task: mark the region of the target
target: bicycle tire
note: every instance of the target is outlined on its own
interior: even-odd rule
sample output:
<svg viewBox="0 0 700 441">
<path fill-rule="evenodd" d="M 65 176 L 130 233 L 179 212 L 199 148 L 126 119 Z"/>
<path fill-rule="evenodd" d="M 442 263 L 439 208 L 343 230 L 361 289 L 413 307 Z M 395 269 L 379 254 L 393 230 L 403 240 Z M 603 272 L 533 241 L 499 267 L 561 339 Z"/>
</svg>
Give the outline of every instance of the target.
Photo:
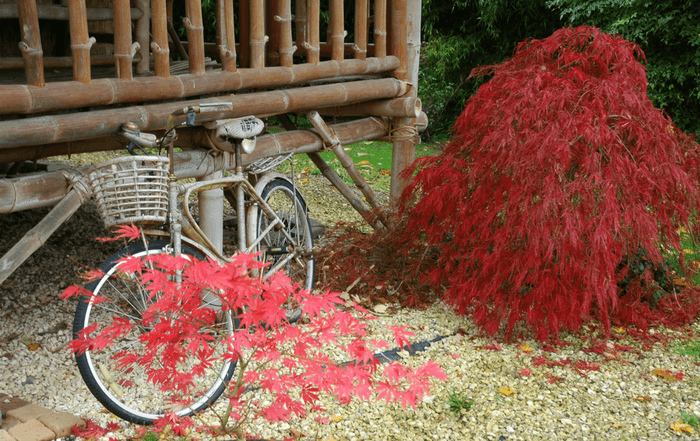
<svg viewBox="0 0 700 441">
<path fill-rule="evenodd" d="M 99 352 L 91 350 L 76 355 L 76 360 L 81 376 L 90 391 L 104 407 L 120 418 L 141 425 L 149 425 L 169 411 L 181 417 L 192 415 L 209 407 L 224 391 L 235 370 L 236 363 L 218 358 L 214 370 L 207 370 L 207 376 L 196 380 L 196 392 L 202 392 L 192 400 L 193 404 L 180 408 L 166 408 L 169 396 L 146 378 L 147 374 L 140 365 L 130 364 L 127 368 L 119 370 L 110 354 L 120 350 L 119 344 L 134 346 L 139 345 L 138 336 L 142 330 L 135 325 L 129 334 L 119 337 L 119 341 Z M 139 257 L 163 253 L 166 242 L 149 242 L 148 250 L 142 243 L 130 246 L 113 255 L 101 266 L 104 276 L 85 287 L 94 294 L 111 299 L 110 303 L 103 307 L 104 303 L 93 304 L 88 296 L 82 296 L 76 310 L 72 335 L 77 339 L 79 331 L 116 313 L 137 322 L 139 318 L 139 309 L 144 309 L 147 302 L 141 294 L 143 290 L 137 281 L 114 275 L 120 265 L 118 260 L 128 255 Z M 232 333 L 236 326 L 229 312 L 221 316 L 225 333 Z M 187 247 L 183 247 L 183 254 L 202 259 L 200 254 Z M 110 320 L 101 322 L 105 326 L 111 324 Z"/>
<path fill-rule="evenodd" d="M 305 202 L 298 191 L 292 185 L 288 180 L 277 178 L 269 182 L 262 191 L 261 197 L 284 222 L 284 228 L 293 239 L 298 242 L 304 253 L 310 253 L 314 246 L 310 222 Z M 298 261 L 294 260 L 284 266 L 285 273 L 295 282 L 307 290 L 313 289 L 315 274 L 315 263 L 312 254 Z M 263 253 L 260 258 L 274 266 L 279 260 L 284 258 L 285 254 L 270 255 L 266 253 L 264 249 L 288 247 L 288 241 L 282 233 L 273 229 L 262 240 L 259 248 Z M 269 220 L 261 208 L 258 208 L 256 231 L 256 237 L 260 236 L 268 224 Z M 293 323 L 301 317 L 301 310 L 294 305 L 290 305 L 287 314 L 288 320 Z"/>
</svg>

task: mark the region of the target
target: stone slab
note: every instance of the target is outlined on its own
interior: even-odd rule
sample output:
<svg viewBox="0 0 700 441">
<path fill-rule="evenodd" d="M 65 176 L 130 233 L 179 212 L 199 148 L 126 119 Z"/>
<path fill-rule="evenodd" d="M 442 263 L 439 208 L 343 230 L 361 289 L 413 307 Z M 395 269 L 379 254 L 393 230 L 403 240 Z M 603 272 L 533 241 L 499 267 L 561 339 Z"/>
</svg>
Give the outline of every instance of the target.
<svg viewBox="0 0 700 441">
<path fill-rule="evenodd" d="M 58 413 L 52 413 L 43 415 L 38 418 L 39 421 L 55 433 L 56 437 L 64 437 L 72 434 L 72 428 L 76 425 L 83 427 L 85 426 L 85 421 L 67 412 L 60 412 Z"/>
<path fill-rule="evenodd" d="M 9 434 L 7 430 L 0 430 L 0 441 L 16 441 L 16 439 Z"/>
<path fill-rule="evenodd" d="M 50 441 L 56 439 L 54 432 L 46 427 L 36 419 L 31 419 L 30 421 L 24 422 L 13 427 L 8 430 L 8 433 L 18 441 Z"/>
<path fill-rule="evenodd" d="M 26 404 L 25 406 L 19 407 L 11 410 L 7 412 L 4 423 L 8 428 L 17 425 L 17 423 L 24 423 L 30 420 L 39 418 L 40 416 L 52 413 L 52 411 L 43 407 L 33 404 Z"/>
</svg>

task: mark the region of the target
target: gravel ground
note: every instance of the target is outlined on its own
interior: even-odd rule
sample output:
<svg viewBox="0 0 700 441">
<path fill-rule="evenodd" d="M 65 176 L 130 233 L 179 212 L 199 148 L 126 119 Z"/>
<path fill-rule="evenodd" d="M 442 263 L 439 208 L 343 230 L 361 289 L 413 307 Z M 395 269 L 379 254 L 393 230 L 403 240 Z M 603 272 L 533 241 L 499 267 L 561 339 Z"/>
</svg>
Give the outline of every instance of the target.
<svg viewBox="0 0 700 441">
<path fill-rule="evenodd" d="M 280 439 L 296 434 L 308 440 L 507 440 L 649 440 L 698 439 L 698 434 L 676 434 L 669 426 L 680 419 L 680 410 L 700 417 L 700 366 L 693 359 L 676 354 L 670 345 L 656 343 L 648 352 L 623 351 L 613 345 L 640 346 L 624 329 L 617 329 L 613 340 L 603 345 L 604 354 L 582 351 L 591 346 L 591 340 L 575 336 L 563 336 L 569 344 L 555 350 L 530 340 L 507 344 L 481 337 L 469 320 L 459 317 L 439 303 L 424 311 L 398 309 L 394 305 L 372 322 L 373 337 L 390 340 L 386 325 L 406 325 L 417 335 L 411 340 L 417 342 L 450 335 L 411 356 L 400 353 L 406 363 L 417 365 L 431 359 L 440 363 L 451 380 L 437 384 L 415 410 L 382 403 L 353 402 L 345 407 L 323 398 L 327 412 L 287 423 L 256 425 L 252 432 L 269 439 Z M 88 392 L 67 349 L 75 302 L 62 302 L 57 296 L 64 288 L 79 281 L 76 273 L 82 268 L 67 256 L 95 268 L 121 246 L 116 243 L 98 243 L 92 239 L 106 234 L 91 203 L 82 208 L 0 287 L 0 391 L 58 411 L 68 411 L 103 424 L 114 420 Z M 4 253 L 49 210 L 36 210 L 0 216 L 0 253 Z M 300 188 L 310 200 L 317 193 L 322 205 L 312 202 L 312 215 L 326 222 L 318 213 L 329 212 L 338 220 L 349 206 L 317 176 Z M 473 401 L 473 407 L 452 413 L 447 400 L 453 394 Z M 653 373 L 658 369 L 684 374 L 680 382 Z M 671 331 L 655 330 L 655 335 L 674 335 Z M 691 327 L 695 334 L 700 333 L 700 323 Z"/>
</svg>

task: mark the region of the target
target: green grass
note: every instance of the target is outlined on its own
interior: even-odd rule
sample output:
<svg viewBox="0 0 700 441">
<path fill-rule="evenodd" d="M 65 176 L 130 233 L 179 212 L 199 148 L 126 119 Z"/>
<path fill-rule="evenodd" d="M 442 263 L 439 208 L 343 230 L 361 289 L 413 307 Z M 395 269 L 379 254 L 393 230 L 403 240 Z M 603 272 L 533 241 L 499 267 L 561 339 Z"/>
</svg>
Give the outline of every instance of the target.
<svg viewBox="0 0 700 441">
<path fill-rule="evenodd" d="M 689 356 L 700 362 L 700 340 L 688 340 L 679 343 L 674 346 L 675 351 L 679 354 Z"/>
<path fill-rule="evenodd" d="M 680 412 L 683 423 L 687 424 L 694 428 L 696 430 L 700 430 L 700 417 L 697 416 L 693 414 L 686 413 L 685 411 L 681 410 Z"/>
<path fill-rule="evenodd" d="M 344 148 L 360 173 L 375 190 L 388 191 L 391 179 L 392 157 L 392 144 L 388 142 L 370 141 L 364 141 L 358 143 L 347 145 Z M 320 175 L 321 173 L 306 155 L 295 155 L 294 160 L 294 173 L 301 175 Z M 354 186 L 352 181 L 338 159 L 333 152 L 321 152 L 320 155 L 348 185 Z M 417 145 L 416 150 L 416 157 L 438 154 L 440 150 L 432 145 Z M 289 173 L 291 170 L 288 162 L 280 166 L 279 170 L 284 173 Z"/>
<path fill-rule="evenodd" d="M 449 405 L 449 410 L 455 414 L 459 414 L 462 409 L 468 410 L 472 407 L 474 403 L 474 399 L 469 399 L 465 396 L 453 391 L 449 396 L 447 402 Z"/>
</svg>

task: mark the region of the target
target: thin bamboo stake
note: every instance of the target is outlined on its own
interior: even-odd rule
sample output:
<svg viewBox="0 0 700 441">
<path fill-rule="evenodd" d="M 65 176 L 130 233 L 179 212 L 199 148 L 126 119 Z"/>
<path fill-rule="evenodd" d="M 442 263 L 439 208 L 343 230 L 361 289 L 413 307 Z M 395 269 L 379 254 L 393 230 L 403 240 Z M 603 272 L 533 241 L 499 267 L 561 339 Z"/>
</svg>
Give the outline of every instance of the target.
<svg viewBox="0 0 700 441">
<path fill-rule="evenodd" d="M 293 64 L 293 57 L 296 47 L 292 43 L 292 25 L 291 4 L 291 0 L 278 0 L 278 15 L 274 16 L 275 21 L 279 23 L 278 29 L 279 33 L 279 47 L 280 65 L 287 67 L 291 67 Z"/>
<path fill-rule="evenodd" d="M 249 0 L 239 0 L 239 17 L 241 18 L 239 22 L 239 35 L 240 39 L 239 62 L 241 68 L 250 67 L 250 12 L 249 8 L 250 8 Z"/>
<path fill-rule="evenodd" d="M 368 0 L 356 0 L 355 7 L 355 42 L 353 46 L 353 49 L 355 53 L 355 58 L 364 60 L 367 56 L 368 23 Z"/>
<path fill-rule="evenodd" d="M 265 65 L 265 44 L 266 42 L 264 16 L 264 0 L 250 0 L 249 4 L 250 20 L 250 67 L 254 69 L 264 69 Z"/>
<path fill-rule="evenodd" d="M 152 22 L 153 40 L 151 44 L 151 49 L 154 55 L 154 63 L 155 75 L 162 78 L 170 78 L 170 66 L 168 36 L 168 25 L 166 0 L 152 0 Z"/>
<path fill-rule="evenodd" d="M 391 5 L 391 29 L 390 54 L 398 57 L 400 61 L 400 66 L 392 75 L 401 80 L 406 80 L 407 64 L 407 4 L 407 0 L 392 0 Z"/>
<path fill-rule="evenodd" d="M 379 208 L 376 198 L 371 188 L 356 168 L 353 161 L 345 151 L 336 135 L 332 133 L 329 128 L 317 112 L 313 111 L 306 115 L 314 127 L 339 160 L 341 164 L 346 170 L 357 187 L 365 197 L 370 206 L 375 209 Z"/>
<path fill-rule="evenodd" d="M 187 16 L 183 19 L 183 23 L 187 31 L 189 47 L 189 70 L 192 75 L 204 75 L 205 71 L 204 37 L 203 33 L 204 31 L 202 19 L 202 11 L 201 0 L 186 0 Z"/>
<path fill-rule="evenodd" d="M 168 35 L 172 40 L 179 54 L 184 61 L 189 61 L 189 55 L 179 37 L 174 27 L 170 18 L 168 18 L 167 25 Z"/>
<path fill-rule="evenodd" d="M 114 25 L 114 51 L 116 74 L 117 78 L 125 80 L 130 80 L 133 78 L 131 61 L 133 57 L 133 50 L 137 47 L 138 43 L 132 47 L 130 8 L 130 0 L 113 0 L 114 16 L 115 14 Z"/>
<path fill-rule="evenodd" d="M 134 4 L 143 12 L 143 17 L 136 19 L 135 30 L 136 42 L 138 43 L 139 47 L 140 60 L 136 63 L 135 70 L 138 75 L 143 75 L 148 73 L 150 69 L 150 54 L 149 45 L 150 41 L 149 28 L 151 11 L 150 10 L 150 2 L 146 0 L 134 0 Z M 134 19 L 133 15 L 131 18 Z"/>
<path fill-rule="evenodd" d="M 296 0 L 295 5 L 295 13 L 294 17 L 295 25 L 295 38 L 296 44 L 300 49 L 301 53 L 304 53 L 304 44 L 306 43 L 307 35 L 307 5 L 306 7 L 307 0 Z"/>
<path fill-rule="evenodd" d="M 346 33 L 344 27 L 344 9 L 343 0 L 331 0 L 329 15 L 329 30 L 328 34 L 332 49 L 332 53 L 331 57 L 333 60 L 340 61 L 344 59 L 344 41 Z"/>
<path fill-rule="evenodd" d="M 236 72 L 236 48 L 235 37 L 233 0 L 219 0 L 224 2 L 224 24 L 223 28 L 225 37 L 225 49 L 221 54 L 223 69 L 228 72 Z"/>
<path fill-rule="evenodd" d="M 27 83 L 28 85 L 40 87 L 44 87 L 45 83 L 44 76 L 43 59 L 42 61 L 43 53 L 38 18 L 36 0 L 18 0 L 17 6 L 21 31 L 21 41 L 19 46 L 23 56 Z"/>
<path fill-rule="evenodd" d="M 280 23 L 275 19 L 279 12 L 279 0 L 265 0 L 265 33 L 267 37 L 266 46 L 266 66 L 278 66 L 280 63 L 280 55 L 279 51 L 280 45 Z"/>
<path fill-rule="evenodd" d="M 387 55 L 386 49 L 387 35 L 386 23 L 387 11 L 387 0 L 375 0 L 374 19 L 374 35 L 375 57 L 382 58 Z"/>
<path fill-rule="evenodd" d="M 318 64 L 320 61 L 320 9 L 319 0 L 309 0 L 307 7 L 307 34 L 308 42 L 305 42 L 303 46 L 306 52 L 307 62 L 311 64 Z"/>
<path fill-rule="evenodd" d="M 73 61 L 73 76 L 75 81 L 87 84 L 91 82 L 90 49 L 95 42 L 95 37 L 88 37 L 87 16 L 85 0 L 68 0 L 69 16 L 71 43 L 71 50 Z"/>
</svg>

